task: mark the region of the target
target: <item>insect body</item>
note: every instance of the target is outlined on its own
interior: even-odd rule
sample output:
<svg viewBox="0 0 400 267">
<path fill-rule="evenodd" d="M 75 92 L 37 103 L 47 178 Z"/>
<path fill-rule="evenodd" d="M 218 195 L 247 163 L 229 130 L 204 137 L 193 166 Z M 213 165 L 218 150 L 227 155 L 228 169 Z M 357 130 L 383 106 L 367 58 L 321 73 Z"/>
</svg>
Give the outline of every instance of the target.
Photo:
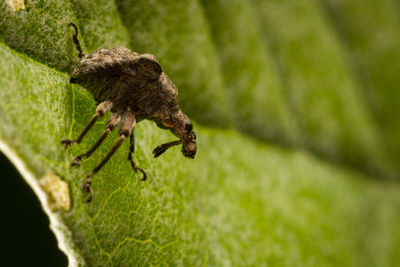
<svg viewBox="0 0 400 267">
<path fill-rule="evenodd" d="M 90 195 L 87 202 L 91 201 L 93 194 L 91 187 L 92 176 L 102 168 L 120 146 L 126 138 L 130 137 L 130 149 L 128 158 L 134 171 L 140 171 L 143 175 L 142 181 L 146 179 L 146 172 L 138 167 L 133 160 L 132 156 L 135 150 L 134 130 L 137 123 L 145 119 L 152 120 L 162 129 L 169 129 L 179 140 L 160 145 L 153 150 L 154 157 L 158 157 L 169 148 L 182 143 L 182 152 L 185 157 L 194 158 L 197 149 L 196 136 L 192 124 L 186 115 L 180 109 L 177 98 L 178 90 L 174 84 L 164 72 L 154 56 L 150 54 L 139 54 L 121 46 L 110 50 L 102 49 L 88 55 L 84 55 L 77 38 L 78 32 L 76 25 L 69 23 L 76 30 L 72 37 L 79 52 L 79 60 L 72 73 L 70 82 L 80 84 L 92 93 L 98 104 L 95 114 L 80 135 L 74 140 L 67 139 L 62 141 L 66 148 L 74 143 L 80 143 L 85 135 L 98 119 L 109 111 L 112 113 L 105 130 L 95 144 L 85 153 L 81 154 L 74 158 L 71 165 L 78 166 L 83 158 L 88 158 L 100 145 L 111 131 L 119 124 L 119 138 L 105 157 L 87 176 L 84 188 Z"/>
</svg>

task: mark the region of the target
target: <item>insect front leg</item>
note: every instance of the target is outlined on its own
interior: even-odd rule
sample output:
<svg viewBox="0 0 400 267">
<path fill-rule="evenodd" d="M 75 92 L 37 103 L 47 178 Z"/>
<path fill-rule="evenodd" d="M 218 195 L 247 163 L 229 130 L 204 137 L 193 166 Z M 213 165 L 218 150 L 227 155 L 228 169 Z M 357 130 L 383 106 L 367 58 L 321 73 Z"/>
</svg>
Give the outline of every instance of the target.
<svg viewBox="0 0 400 267">
<path fill-rule="evenodd" d="M 96 109 L 96 113 L 95 114 L 87 125 L 82 132 L 78 137 L 78 138 L 73 140 L 67 139 L 62 140 L 61 142 L 66 148 L 73 144 L 74 143 L 78 143 L 78 145 L 86 134 L 99 118 L 105 115 L 112 107 L 112 102 L 108 100 L 106 100 L 98 105 Z"/>
<path fill-rule="evenodd" d="M 162 154 L 168 149 L 173 146 L 177 145 L 182 144 L 183 141 L 181 140 L 176 140 L 178 141 L 173 141 L 168 143 L 157 146 L 153 151 L 153 154 L 155 158 L 159 157 Z"/>
<path fill-rule="evenodd" d="M 134 129 L 133 129 L 130 136 L 130 150 L 128 155 L 128 159 L 130 162 L 133 169 L 136 174 L 138 170 L 143 174 L 143 178 L 142 176 L 141 181 L 145 181 L 147 178 L 147 176 L 144 170 L 138 167 L 135 162 L 134 162 L 132 157 L 135 151 L 135 142 L 134 133 Z"/>
<path fill-rule="evenodd" d="M 124 141 L 132 132 L 136 124 L 135 117 L 131 111 L 125 111 L 122 115 L 119 132 L 120 137 L 119 138 L 111 149 L 103 159 L 87 176 L 86 182 L 83 187 L 89 194 L 89 197 L 86 202 L 90 202 L 93 196 L 93 191 L 91 187 L 92 181 L 92 176 L 98 172 L 108 161 L 113 155 L 121 145 Z"/>
<path fill-rule="evenodd" d="M 115 112 L 117 113 L 113 113 L 107 123 L 106 128 L 103 132 L 99 139 L 96 142 L 87 152 L 79 155 L 72 160 L 71 166 L 78 166 L 81 164 L 82 158 L 88 158 L 101 144 L 106 138 L 111 131 L 117 126 L 120 121 L 122 113 L 123 112 Z"/>
</svg>

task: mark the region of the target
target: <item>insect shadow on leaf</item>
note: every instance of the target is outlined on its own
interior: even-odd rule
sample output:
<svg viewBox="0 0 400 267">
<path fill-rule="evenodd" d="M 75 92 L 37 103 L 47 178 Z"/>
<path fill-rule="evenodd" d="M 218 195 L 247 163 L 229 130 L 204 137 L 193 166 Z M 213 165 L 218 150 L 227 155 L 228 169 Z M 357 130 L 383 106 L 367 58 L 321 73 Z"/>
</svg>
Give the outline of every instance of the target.
<svg viewBox="0 0 400 267">
<path fill-rule="evenodd" d="M 98 172 L 107 162 L 121 145 L 126 138 L 130 137 L 130 146 L 128 158 L 134 172 L 140 171 L 143 176 L 141 180 L 146 180 L 147 176 L 145 171 L 137 166 L 133 158 L 135 147 L 134 131 L 137 123 L 145 119 L 154 121 L 159 128 L 167 129 L 180 139 L 178 140 L 160 145 L 153 150 L 154 157 L 158 157 L 171 147 L 182 143 L 182 154 L 186 157 L 194 159 L 197 150 L 196 135 L 192 124 L 186 115 L 182 112 L 177 99 L 178 91 L 175 85 L 162 70 L 154 55 L 148 54 L 139 54 L 121 46 L 111 49 L 100 49 L 90 54 L 85 55 L 82 50 L 78 38 L 78 28 L 73 22 L 68 25 L 74 28 L 72 39 L 78 51 L 79 62 L 75 65 L 69 82 L 79 84 L 92 93 L 98 105 L 95 113 L 87 125 L 76 139 L 68 139 L 62 140 L 62 144 L 67 147 L 75 143 L 80 143 L 86 134 L 99 118 L 111 110 L 112 114 L 107 123 L 106 128 L 92 147 L 86 152 L 79 155 L 72 160 L 71 166 L 79 166 L 84 158 L 90 157 L 106 138 L 109 133 L 119 125 L 119 138 L 102 160 L 87 176 L 83 188 L 90 194 L 86 202 L 90 202 L 93 196 L 92 181 L 92 176 Z"/>
</svg>

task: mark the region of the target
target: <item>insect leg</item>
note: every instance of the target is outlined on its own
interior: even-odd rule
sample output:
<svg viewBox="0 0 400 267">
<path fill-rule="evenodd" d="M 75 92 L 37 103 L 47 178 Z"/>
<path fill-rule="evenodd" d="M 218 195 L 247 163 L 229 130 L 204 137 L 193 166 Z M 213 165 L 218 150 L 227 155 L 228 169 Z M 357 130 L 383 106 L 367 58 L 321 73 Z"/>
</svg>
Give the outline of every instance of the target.
<svg viewBox="0 0 400 267">
<path fill-rule="evenodd" d="M 100 137 L 92 147 L 85 153 L 79 155 L 72 160 L 71 166 L 76 166 L 80 165 L 82 158 L 88 158 L 102 143 L 106 138 L 111 131 L 117 126 L 121 118 L 121 112 L 116 112 L 118 113 L 113 113 L 108 122 L 105 130 Z"/>
<path fill-rule="evenodd" d="M 74 44 L 76 45 L 76 49 L 80 52 L 79 53 L 78 57 L 81 58 L 84 56 L 84 55 L 81 48 L 78 38 L 78 30 L 77 26 L 73 23 L 72 22 L 68 24 L 68 26 L 72 26 L 74 29 L 75 30 L 75 34 L 72 35 Z"/>
<path fill-rule="evenodd" d="M 108 100 L 106 100 L 98 105 L 96 109 L 96 113 L 95 114 L 82 132 L 78 137 L 78 138 L 73 140 L 65 139 L 60 142 L 67 148 L 74 143 L 78 143 L 79 144 L 83 138 L 90 129 L 98 119 L 100 117 L 106 114 L 112 107 L 112 102 Z"/>
<path fill-rule="evenodd" d="M 135 162 L 134 162 L 132 157 L 135 151 L 135 145 L 134 130 L 132 130 L 130 137 L 130 151 L 128 155 L 128 159 L 130 162 L 133 169 L 136 174 L 138 170 L 143 174 L 143 178 L 142 176 L 141 181 L 145 181 L 147 178 L 147 176 L 144 170 L 138 167 Z"/>
<path fill-rule="evenodd" d="M 86 202 L 90 202 L 93 196 L 93 191 L 91 188 L 91 184 L 92 182 L 91 177 L 95 174 L 104 166 L 117 150 L 119 148 L 126 138 L 126 137 L 130 135 L 136 124 L 136 121 L 134 116 L 132 112 L 131 111 L 127 111 L 122 114 L 122 115 L 119 132 L 120 137 L 119 138 L 111 149 L 103 159 L 87 176 L 86 182 L 85 183 L 83 187 L 89 194 L 89 197 Z"/>
<path fill-rule="evenodd" d="M 180 140 L 176 140 L 169 143 L 163 144 L 158 146 L 153 150 L 153 154 L 155 158 L 159 157 L 162 154 L 168 149 L 173 146 L 181 144 L 184 141 Z"/>
</svg>

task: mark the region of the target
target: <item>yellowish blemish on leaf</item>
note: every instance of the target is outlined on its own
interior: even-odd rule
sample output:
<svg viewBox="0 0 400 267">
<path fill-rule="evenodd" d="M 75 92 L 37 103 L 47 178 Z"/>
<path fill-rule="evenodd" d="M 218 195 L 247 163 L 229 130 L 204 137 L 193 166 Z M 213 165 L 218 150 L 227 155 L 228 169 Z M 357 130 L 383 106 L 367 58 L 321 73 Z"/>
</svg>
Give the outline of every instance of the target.
<svg viewBox="0 0 400 267">
<path fill-rule="evenodd" d="M 25 9 L 25 1 L 23 0 L 6 0 L 6 3 L 9 4 L 14 11 L 18 11 L 20 9 Z"/>
<path fill-rule="evenodd" d="M 60 210 L 67 211 L 70 209 L 70 204 L 69 189 L 68 184 L 64 181 L 62 181 L 60 177 L 51 172 L 49 172 L 39 180 L 39 184 L 42 189 L 47 195 L 47 203 L 49 207 L 52 211 Z"/>
</svg>

